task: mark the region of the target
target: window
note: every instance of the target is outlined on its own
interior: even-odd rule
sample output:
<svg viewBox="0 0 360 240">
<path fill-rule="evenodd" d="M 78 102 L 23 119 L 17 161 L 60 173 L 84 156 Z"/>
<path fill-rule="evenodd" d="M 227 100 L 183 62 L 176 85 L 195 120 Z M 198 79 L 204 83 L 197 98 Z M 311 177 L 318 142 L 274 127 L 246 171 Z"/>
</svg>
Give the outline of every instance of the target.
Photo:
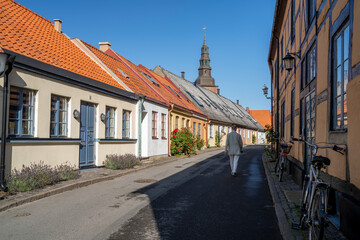
<svg viewBox="0 0 360 240">
<path fill-rule="evenodd" d="M 176 116 L 175 121 L 175 129 L 178 129 L 178 126 L 179 118 L 180 117 Z"/>
<path fill-rule="evenodd" d="M 315 10 L 316 6 L 316 0 L 307 0 L 307 12 L 308 16 L 307 21 L 308 19 L 308 24 L 309 26 L 312 21 L 315 15 L 316 9 Z"/>
<path fill-rule="evenodd" d="M 122 71 L 122 70 L 118 68 L 118 70 L 125 78 L 129 79 L 129 76 Z"/>
<path fill-rule="evenodd" d="M 130 138 L 130 116 L 131 112 L 126 110 L 124 110 L 123 113 L 122 130 L 122 137 L 125 138 Z"/>
<path fill-rule="evenodd" d="M 188 92 L 186 93 L 189 95 L 196 101 L 199 106 L 203 107 L 203 104 L 193 95 Z"/>
<path fill-rule="evenodd" d="M 197 135 L 201 136 L 201 125 L 202 124 L 198 123 L 198 131 Z"/>
<path fill-rule="evenodd" d="M 182 128 L 186 127 L 185 126 L 185 118 L 182 118 Z"/>
<path fill-rule="evenodd" d="M 187 120 L 186 123 L 186 127 L 190 127 L 190 120 Z"/>
<path fill-rule="evenodd" d="M 159 86 L 158 82 L 157 82 L 149 75 L 143 72 L 142 72 L 145 77 L 149 79 L 152 83 L 158 86 Z"/>
<path fill-rule="evenodd" d="M 306 83 L 307 84 L 313 80 L 316 76 L 316 49 L 314 45 L 309 51 L 306 57 L 307 65 Z"/>
<path fill-rule="evenodd" d="M 347 98 L 346 89 L 349 77 L 349 66 L 351 70 L 349 58 L 349 25 L 347 24 L 334 36 L 333 47 L 334 45 L 332 56 L 333 54 L 333 79 L 332 88 L 333 86 L 332 95 L 333 96 L 332 103 L 332 119 L 332 125 L 333 129 L 343 129 L 347 127 Z"/>
<path fill-rule="evenodd" d="M 294 136 L 294 124 L 295 108 L 295 90 L 294 88 L 291 92 L 291 123 L 290 132 L 290 136 Z"/>
<path fill-rule="evenodd" d="M 157 115 L 158 113 L 153 111 L 152 114 L 152 136 L 153 138 L 157 138 Z"/>
<path fill-rule="evenodd" d="M 304 99 L 301 99 L 300 102 L 300 106 L 299 123 L 299 134 L 300 136 L 304 136 L 304 118 L 305 114 L 304 110 L 305 112 L 304 103 Z"/>
<path fill-rule="evenodd" d="M 315 79 L 316 75 L 316 49 L 315 45 L 311 47 L 311 48 L 306 55 L 305 59 L 303 61 L 301 64 L 301 90 L 313 80 Z"/>
<path fill-rule="evenodd" d="M 212 138 L 214 137 L 214 133 L 213 130 L 214 132 L 213 125 L 214 124 L 210 124 L 209 127 L 210 131 L 209 129 L 210 135 L 209 133 L 211 139 Z"/>
<path fill-rule="evenodd" d="M 291 40 L 292 42 L 295 36 L 295 0 L 291 0 Z"/>
<path fill-rule="evenodd" d="M 34 116 L 35 96 L 35 92 L 31 90 L 23 89 L 19 88 L 11 87 L 10 92 L 10 99 L 9 122 L 9 135 L 22 136 L 34 136 Z"/>
<path fill-rule="evenodd" d="M 165 139 L 166 137 L 166 114 L 161 114 L 162 118 L 161 123 L 161 137 Z"/>
<path fill-rule="evenodd" d="M 281 53 L 280 57 L 281 55 L 280 59 L 282 60 L 284 56 L 283 53 L 283 37 L 281 38 L 280 47 L 280 55 Z M 281 72 L 283 69 L 283 61 L 281 61 L 281 67 L 280 65 L 281 68 Z"/>
<path fill-rule="evenodd" d="M 285 100 L 282 104 L 281 109 L 281 137 L 284 138 L 285 124 Z"/>
<path fill-rule="evenodd" d="M 195 137 L 196 131 L 196 123 L 194 121 L 193 126 L 193 134 Z"/>
<path fill-rule="evenodd" d="M 67 124 L 68 112 L 67 108 L 68 102 L 67 98 L 54 95 L 52 95 L 51 98 L 51 107 L 50 128 L 50 136 L 53 137 L 66 137 L 67 135 Z"/>
<path fill-rule="evenodd" d="M 114 138 L 115 136 L 115 108 L 106 106 L 106 125 L 105 129 L 106 133 L 106 138 Z"/>
<path fill-rule="evenodd" d="M 180 98 L 180 95 L 173 90 L 170 86 L 167 86 L 176 96 Z"/>
</svg>

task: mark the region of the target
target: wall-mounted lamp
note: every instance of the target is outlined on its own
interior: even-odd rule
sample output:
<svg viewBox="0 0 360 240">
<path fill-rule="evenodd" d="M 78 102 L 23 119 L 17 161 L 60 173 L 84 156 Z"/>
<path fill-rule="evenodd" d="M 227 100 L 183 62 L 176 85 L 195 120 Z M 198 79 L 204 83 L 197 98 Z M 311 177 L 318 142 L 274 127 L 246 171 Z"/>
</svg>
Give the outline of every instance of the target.
<svg viewBox="0 0 360 240">
<path fill-rule="evenodd" d="M 73 116 L 75 119 L 79 119 L 80 115 L 80 113 L 76 108 L 73 112 Z"/>
<path fill-rule="evenodd" d="M 290 53 L 288 52 L 286 56 L 282 59 L 284 62 L 285 69 L 288 71 L 291 71 L 293 69 L 295 57 L 301 58 L 300 57 L 299 52 L 294 53 Z"/>
<path fill-rule="evenodd" d="M 267 96 L 268 94 L 268 88 L 265 83 L 263 88 L 262 88 L 264 96 L 267 98 L 265 99 L 270 99 L 272 98 Z"/>
<path fill-rule="evenodd" d="M 105 122 L 104 121 L 106 120 L 106 116 L 103 112 L 100 116 L 101 121 Z"/>
</svg>

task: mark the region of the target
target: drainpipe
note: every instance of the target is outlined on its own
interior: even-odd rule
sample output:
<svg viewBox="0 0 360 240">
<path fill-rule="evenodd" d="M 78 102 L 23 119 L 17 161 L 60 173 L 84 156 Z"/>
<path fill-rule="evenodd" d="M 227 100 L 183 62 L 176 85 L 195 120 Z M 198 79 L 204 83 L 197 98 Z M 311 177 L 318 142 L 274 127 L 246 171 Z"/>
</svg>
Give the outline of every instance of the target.
<svg viewBox="0 0 360 240">
<path fill-rule="evenodd" d="M 2 122 L 1 151 L 0 173 L 0 186 L 6 193 L 7 189 L 7 188 L 5 184 L 5 157 L 6 145 L 6 141 L 7 135 L 6 137 L 7 125 L 7 109 L 8 91 L 8 87 L 9 83 L 8 76 L 12 70 L 13 69 L 13 65 L 15 58 L 13 55 L 8 58 L 7 65 L 8 67 L 4 75 L 3 99 L 3 109 Z"/>
<path fill-rule="evenodd" d="M 145 96 L 141 96 L 140 99 L 139 109 L 138 126 L 138 140 L 139 138 L 138 145 L 138 156 L 141 160 L 142 154 L 142 121 L 143 105 L 145 98 Z"/>
<path fill-rule="evenodd" d="M 168 156 L 171 156 L 170 140 L 171 133 L 170 128 L 171 124 L 170 119 L 171 121 L 171 112 L 172 112 L 174 108 L 174 104 L 171 104 L 171 108 L 168 113 Z"/>
</svg>

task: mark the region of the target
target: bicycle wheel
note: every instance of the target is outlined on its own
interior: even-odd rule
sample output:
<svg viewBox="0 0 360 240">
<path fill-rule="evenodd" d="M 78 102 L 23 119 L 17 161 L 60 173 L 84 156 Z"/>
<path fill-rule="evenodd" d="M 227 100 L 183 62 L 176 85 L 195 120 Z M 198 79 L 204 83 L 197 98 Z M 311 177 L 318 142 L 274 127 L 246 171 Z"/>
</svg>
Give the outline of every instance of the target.
<svg viewBox="0 0 360 240">
<path fill-rule="evenodd" d="M 281 155 L 277 158 L 274 169 L 275 174 L 278 172 L 279 162 L 280 164 Z"/>
<path fill-rule="evenodd" d="M 322 189 L 316 189 L 313 199 L 311 207 L 310 215 L 311 223 L 310 221 L 309 235 L 309 239 L 312 240 L 319 240 L 323 239 L 324 234 L 324 230 L 325 216 L 326 215 L 325 210 L 324 202 L 323 201 L 324 193 Z"/>
<path fill-rule="evenodd" d="M 284 163 L 282 158 L 284 157 L 281 157 L 281 160 L 279 164 L 279 170 L 278 175 L 279 173 L 278 177 L 280 183 L 282 180 L 284 169 Z"/>
<path fill-rule="evenodd" d="M 305 229 L 306 227 L 306 226 L 305 222 L 307 217 L 307 213 L 310 191 L 311 193 L 311 183 L 309 182 L 309 178 L 306 176 L 304 179 L 303 187 L 302 192 L 301 204 L 301 208 L 299 224 L 299 228 L 301 229 Z"/>
</svg>

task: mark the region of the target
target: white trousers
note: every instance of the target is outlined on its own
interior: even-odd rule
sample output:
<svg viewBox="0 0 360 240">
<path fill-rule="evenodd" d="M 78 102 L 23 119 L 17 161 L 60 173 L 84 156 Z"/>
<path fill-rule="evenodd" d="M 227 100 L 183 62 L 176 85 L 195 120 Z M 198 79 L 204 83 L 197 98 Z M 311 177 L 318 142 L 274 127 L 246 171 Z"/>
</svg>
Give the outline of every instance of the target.
<svg viewBox="0 0 360 240">
<path fill-rule="evenodd" d="M 239 157 L 239 155 L 231 155 L 229 156 L 230 158 L 230 163 L 231 169 L 231 173 L 236 173 L 238 163 Z"/>
</svg>

